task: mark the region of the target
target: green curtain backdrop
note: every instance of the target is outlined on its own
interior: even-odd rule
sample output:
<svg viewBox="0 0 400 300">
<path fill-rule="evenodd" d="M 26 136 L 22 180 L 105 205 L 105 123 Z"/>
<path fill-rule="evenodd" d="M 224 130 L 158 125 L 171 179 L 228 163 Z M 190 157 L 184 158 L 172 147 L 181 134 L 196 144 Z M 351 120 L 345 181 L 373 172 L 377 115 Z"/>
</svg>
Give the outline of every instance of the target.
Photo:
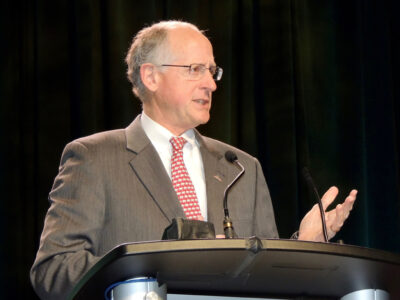
<svg viewBox="0 0 400 300">
<path fill-rule="evenodd" d="M 400 168 L 399 159 L 400 137 L 400 3 L 396 0 L 214 0 L 158 0 L 62 0 L 56 1 L 34 0 L 1 1 L 0 7 L 1 67 L 0 94 L 0 182 L 1 186 L 0 219 L 2 241 L 0 262 L 2 297 L 17 299 L 36 299 L 29 282 L 28 273 L 37 249 L 45 213 L 48 207 L 47 196 L 57 171 L 62 149 L 70 140 L 104 130 L 126 127 L 141 110 L 139 101 L 133 97 L 129 83 L 125 78 L 124 57 L 134 34 L 144 26 L 163 19 L 179 19 L 191 22 L 206 30 L 213 44 L 216 61 L 224 70 L 224 76 L 214 95 L 211 121 L 198 129 L 204 134 L 232 144 L 258 157 L 262 164 L 271 192 L 281 238 L 286 238 L 297 229 L 302 216 L 315 204 L 301 177 L 302 167 L 308 166 L 321 193 L 334 184 L 340 188 L 340 202 L 353 187 L 359 189 L 359 196 L 353 212 L 338 237 L 346 243 L 400 252 Z"/>
</svg>

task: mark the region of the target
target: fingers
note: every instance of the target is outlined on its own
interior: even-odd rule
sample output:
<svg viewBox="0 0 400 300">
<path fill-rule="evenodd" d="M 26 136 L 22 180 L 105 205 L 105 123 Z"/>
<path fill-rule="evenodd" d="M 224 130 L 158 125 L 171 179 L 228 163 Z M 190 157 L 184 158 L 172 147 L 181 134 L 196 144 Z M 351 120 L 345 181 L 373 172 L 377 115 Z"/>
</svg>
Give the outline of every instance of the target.
<svg viewBox="0 0 400 300">
<path fill-rule="evenodd" d="M 344 223 L 345 218 L 345 214 L 343 205 L 342 204 L 338 204 L 335 209 L 332 210 L 327 213 L 326 214 L 326 221 L 327 225 L 328 237 L 329 239 L 333 238 L 336 234 L 338 232 L 339 232 Z"/>
<path fill-rule="evenodd" d="M 349 201 L 354 202 L 356 198 L 358 191 L 354 189 L 349 193 L 349 195 L 347 197 L 345 201 Z"/>
<path fill-rule="evenodd" d="M 344 223 L 349 216 L 351 210 L 352 210 L 354 202 L 355 202 L 357 193 L 357 190 L 352 190 L 348 196 L 342 204 L 338 204 L 335 209 L 331 211 L 328 219 L 329 219 L 329 231 L 330 231 L 329 235 L 333 237 L 342 227 Z"/>
<path fill-rule="evenodd" d="M 353 207 L 354 201 L 356 200 L 357 192 L 356 190 L 352 190 L 343 203 L 338 205 L 332 210 L 328 212 L 325 212 L 325 215 L 329 239 L 333 238 L 342 227 L 345 221 L 348 217 Z M 321 218 L 320 218 L 318 205 L 314 205 L 312 209 L 307 213 L 301 222 L 299 232 L 299 239 L 318 241 L 323 241 L 323 237 L 321 225 Z M 334 201 L 338 194 L 338 189 L 333 186 L 325 193 L 321 200 L 325 211 L 330 204 Z"/>
<path fill-rule="evenodd" d="M 347 217 L 345 215 L 344 208 L 342 204 L 338 204 L 335 210 L 336 214 L 336 217 L 334 222 L 333 222 L 331 226 L 331 230 L 336 233 L 340 230 L 343 225 L 344 221 Z"/>
<path fill-rule="evenodd" d="M 326 216 L 328 233 L 328 237 L 331 238 L 336 235 L 336 233 L 340 231 L 344 223 L 349 216 L 351 210 L 352 210 L 357 194 L 357 190 L 352 190 L 342 204 L 338 204 L 332 211 L 326 212 Z M 334 187 L 333 186 L 333 192 L 330 188 L 323 197 L 327 197 L 324 199 L 328 205 L 333 201 L 337 194 Z"/>
<path fill-rule="evenodd" d="M 353 207 L 354 203 L 356 199 L 357 194 L 357 190 L 352 190 L 348 196 L 346 198 L 343 204 L 345 213 L 345 218 L 346 220 L 348 216 Z"/>
<path fill-rule="evenodd" d="M 337 196 L 339 192 L 339 190 L 334 186 L 330 187 L 323 196 L 321 200 L 324 208 L 325 211 L 329 205 L 334 201 Z M 345 200 L 343 204 L 345 206 L 345 210 L 350 211 L 351 211 L 358 192 L 357 190 L 353 189 L 349 194 Z"/>
<path fill-rule="evenodd" d="M 324 210 L 326 210 L 329 205 L 334 201 L 339 192 L 337 187 L 333 186 L 326 191 L 321 200 Z"/>
</svg>

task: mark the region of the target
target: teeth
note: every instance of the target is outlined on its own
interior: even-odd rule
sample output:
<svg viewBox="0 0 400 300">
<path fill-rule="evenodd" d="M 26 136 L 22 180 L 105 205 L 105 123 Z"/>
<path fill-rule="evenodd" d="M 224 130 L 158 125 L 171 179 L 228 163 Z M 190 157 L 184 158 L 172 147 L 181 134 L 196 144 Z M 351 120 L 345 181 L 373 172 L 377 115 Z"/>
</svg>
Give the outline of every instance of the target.
<svg viewBox="0 0 400 300">
<path fill-rule="evenodd" d="M 202 99 L 198 99 L 195 101 L 203 105 L 204 103 L 205 105 L 206 101 Z"/>
</svg>

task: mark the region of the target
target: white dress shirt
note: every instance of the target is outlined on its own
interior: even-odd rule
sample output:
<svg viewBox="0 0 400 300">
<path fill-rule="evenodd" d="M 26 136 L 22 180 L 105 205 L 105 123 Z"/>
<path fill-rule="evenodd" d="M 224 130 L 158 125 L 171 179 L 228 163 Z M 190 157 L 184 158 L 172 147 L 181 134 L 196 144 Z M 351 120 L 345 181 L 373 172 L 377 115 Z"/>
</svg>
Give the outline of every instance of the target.
<svg viewBox="0 0 400 300">
<path fill-rule="evenodd" d="M 205 221 L 207 218 L 207 205 L 206 188 L 204 170 L 199 144 L 195 137 L 193 129 L 190 129 L 182 134 L 181 137 L 185 138 L 187 142 L 183 148 L 183 159 L 195 189 L 196 194 L 198 199 L 201 213 Z M 153 120 L 142 111 L 141 118 L 141 124 L 144 131 L 156 150 L 170 178 L 171 178 L 171 166 L 172 146 L 169 141 L 174 135 L 168 130 Z"/>
</svg>

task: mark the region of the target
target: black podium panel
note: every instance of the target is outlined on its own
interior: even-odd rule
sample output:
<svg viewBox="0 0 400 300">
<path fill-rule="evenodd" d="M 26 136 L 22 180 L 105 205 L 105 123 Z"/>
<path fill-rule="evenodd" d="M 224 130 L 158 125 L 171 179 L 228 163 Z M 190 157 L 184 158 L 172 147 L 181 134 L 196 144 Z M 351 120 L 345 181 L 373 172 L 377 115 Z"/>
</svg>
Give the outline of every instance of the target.
<svg viewBox="0 0 400 300">
<path fill-rule="evenodd" d="M 236 296 L 286 297 L 303 296 L 341 297 L 351 292 L 364 289 L 380 289 L 389 292 L 393 299 L 400 299 L 400 255 L 382 251 L 353 246 L 325 243 L 318 243 L 288 240 L 260 240 L 256 238 L 225 240 L 162 241 L 126 244 L 117 247 L 100 260 L 82 279 L 71 294 L 71 299 L 101 299 L 106 288 L 112 283 L 140 276 L 156 277 L 160 283 L 166 283 L 169 293 L 202 294 Z"/>
</svg>

